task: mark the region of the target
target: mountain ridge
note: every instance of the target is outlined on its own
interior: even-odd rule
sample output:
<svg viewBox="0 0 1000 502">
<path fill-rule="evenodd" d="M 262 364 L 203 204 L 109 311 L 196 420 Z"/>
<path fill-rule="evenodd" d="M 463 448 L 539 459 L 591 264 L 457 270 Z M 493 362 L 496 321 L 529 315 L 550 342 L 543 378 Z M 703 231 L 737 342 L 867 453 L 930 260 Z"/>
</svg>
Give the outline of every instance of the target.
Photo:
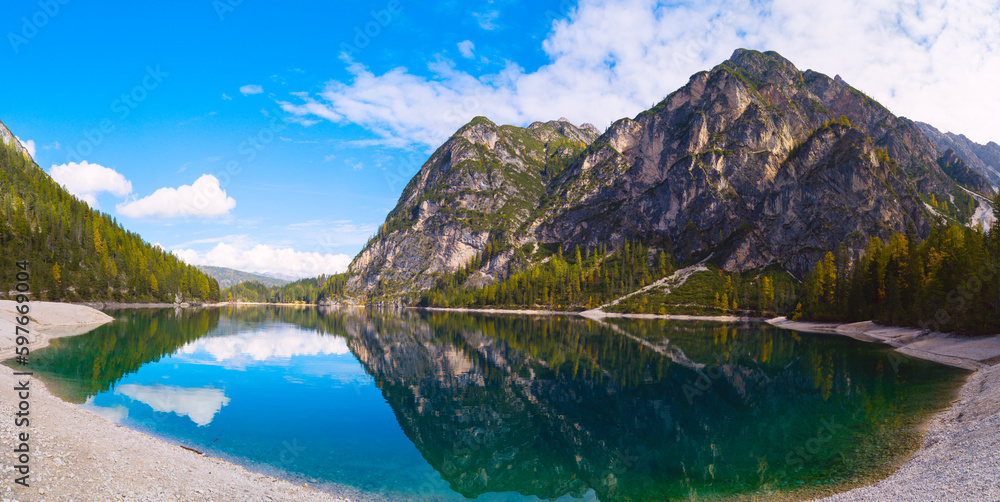
<svg viewBox="0 0 1000 502">
<path fill-rule="evenodd" d="M 224 289 L 245 282 L 255 281 L 268 286 L 282 286 L 290 283 L 291 281 L 262 274 L 254 273 L 225 267 L 221 267 L 202 265 L 195 265 L 195 267 L 218 281 L 220 288 Z"/>
<path fill-rule="evenodd" d="M 943 151 L 952 150 L 970 167 L 989 180 L 993 187 L 1000 187 L 1000 146 L 996 142 L 991 141 L 984 145 L 974 142 L 963 135 L 949 132 L 943 133 L 932 125 L 917 121 L 917 126 Z"/>
<path fill-rule="evenodd" d="M 538 150 L 515 139 L 530 129 L 498 125 L 478 116 L 443 144 L 413 178 L 381 229 L 349 267 L 348 292 L 369 298 L 400 297 L 428 288 L 437 277 L 473 265 L 463 280 L 472 286 L 490 284 L 533 262 L 534 245 L 593 248 L 605 243 L 616 247 L 631 239 L 671 250 L 678 262 L 689 263 L 713 254 L 713 261 L 727 271 L 742 271 L 778 264 L 800 278 L 826 253 L 844 245 L 852 257 L 859 257 L 870 238 L 910 232 L 925 238 L 933 225 L 946 221 L 968 223 L 980 204 L 967 190 L 992 199 L 993 186 L 954 149 L 949 157 L 916 123 L 897 115 L 841 79 L 810 70 L 801 71 L 777 53 L 737 49 L 729 60 L 692 76 L 688 83 L 647 111 L 613 122 L 602 135 L 572 136 L 583 129 L 565 124 L 564 141 L 582 140 L 582 145 L 539 164 Z M 511 216 L 504 224 L 471 225 L 466 213 L 470 208 Z M 469 145 L 475 145 L 478 162 L 490 164 L 476 176 L 448 176 L 469 166 Z M 522 202 L 518 211 L 504 213 L 502 203 L 513 199 Z M 515 176 L 491 177 L 490 173 L 533 173 L 527 179 Z M 428 180 L 448 180 L 448 186 L 431 186 Z M 523 159 L 535 151 L 529 170 Z"/>
</svg>

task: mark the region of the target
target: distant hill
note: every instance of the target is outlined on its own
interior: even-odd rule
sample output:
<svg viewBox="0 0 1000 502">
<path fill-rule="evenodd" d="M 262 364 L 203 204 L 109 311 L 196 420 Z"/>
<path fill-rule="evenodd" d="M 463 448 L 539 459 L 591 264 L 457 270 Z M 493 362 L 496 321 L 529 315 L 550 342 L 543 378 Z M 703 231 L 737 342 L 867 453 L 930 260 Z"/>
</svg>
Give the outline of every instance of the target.
<svg viewBox="0 0 1000 502">
<path fill-rule="evenodd" d="M 224 289 L 241 283 L 255 281 L 270 287 L 278 286 L 282 286 L 289 283 L 290 281 L 283 279 L 222 267 L 198 265 L 196 267 L 204 273 L 218 281 L 220 288 Z"/>
</svg>

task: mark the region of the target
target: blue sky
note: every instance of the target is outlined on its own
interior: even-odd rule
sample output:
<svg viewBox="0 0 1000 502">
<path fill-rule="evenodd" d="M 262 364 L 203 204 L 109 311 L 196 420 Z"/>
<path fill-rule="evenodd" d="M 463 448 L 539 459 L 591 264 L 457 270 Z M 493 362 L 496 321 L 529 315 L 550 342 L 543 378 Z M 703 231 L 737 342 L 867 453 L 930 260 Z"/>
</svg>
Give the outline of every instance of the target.
<svg viewBox="0 0 1000 502">
<path fill-rule="evenodd" d="M 563 117 L 604 127 L 617 118 L 634 115 L 685 83 L 692 73 L 715 66 L 739 47 L 779 51 L 800 67 L 840 75 L 899 114 L 967 135 L 978 142 L 1000 141 L 1000 105 L 994 86 L 1000 71 L 1000 7 L 999 3 L 845 2 L 807 6 L 786 0 L 766 2 L 540 1 L 435 2 L 386 1 L 277 3 L 254 0 L 213 0 L 106 5 L 74 0 L 9 1 L 2 28 L 7 43 L 0 50 L 6 77 L 0 80 L 0 117 L 33 151 L 38 164 L 74 193 L 113 216 L 127 228 L 193 262 L 298 276 L 342 271 L 394 205 L 405 183 L 434 148 L 476 114 L 518 125 Z"/>
</svg>

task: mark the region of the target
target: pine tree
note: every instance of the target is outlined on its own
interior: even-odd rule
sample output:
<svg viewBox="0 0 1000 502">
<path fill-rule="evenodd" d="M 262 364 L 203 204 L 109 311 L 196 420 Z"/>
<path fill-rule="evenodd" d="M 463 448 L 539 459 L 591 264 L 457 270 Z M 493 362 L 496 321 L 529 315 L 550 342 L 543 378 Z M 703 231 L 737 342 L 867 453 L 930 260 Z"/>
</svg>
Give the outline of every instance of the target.
<svg viewBox="0 0 1000 502">
<path fill-rule="evenodd" d="M 762 311 L 769 312 L 773 310 L 774 298 L 774 291 L 772 281 L 770 277 L 764 276 L 761 280 L 761 303 L 760 307 Z"/>
<path fill-rule="evenodd" d="M 834 254 L 828 251 L 824 258 L 823 271 L 822 269 L 823 276 L 822 280 L 824 291 L 824 300 L 827 305 L 831 307 L 835 304 L 835 299 L 837 275 L 836 262 Z"/>
</svg>

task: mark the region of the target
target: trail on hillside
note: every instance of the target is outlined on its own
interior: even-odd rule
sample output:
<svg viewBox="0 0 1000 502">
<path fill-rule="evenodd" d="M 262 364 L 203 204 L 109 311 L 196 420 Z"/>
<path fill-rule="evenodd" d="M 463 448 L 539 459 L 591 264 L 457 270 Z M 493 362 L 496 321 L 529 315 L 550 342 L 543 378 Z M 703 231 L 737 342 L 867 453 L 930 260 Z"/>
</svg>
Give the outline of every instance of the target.
<svg viewBox="0 0 1000 502">
<path fill-rule="evenodd" d="M 708 271 L 709 269 L 703 265 L 704 260 L 697 264 L 678 270 L 671 275 L 663 278 L 644 287 L 629 293 L 606 304 L 600 306 L 587 312 L 596 312 L 601 311 L 605 308 L 614 306 L 627 299 L 638 294 L 646 292 L 656 288 L 660 288 L 664 290 L 664 294 L 668 294 L 675 288 L 684 284 L 690 276 L 699 271 Z"/>
</svg>

